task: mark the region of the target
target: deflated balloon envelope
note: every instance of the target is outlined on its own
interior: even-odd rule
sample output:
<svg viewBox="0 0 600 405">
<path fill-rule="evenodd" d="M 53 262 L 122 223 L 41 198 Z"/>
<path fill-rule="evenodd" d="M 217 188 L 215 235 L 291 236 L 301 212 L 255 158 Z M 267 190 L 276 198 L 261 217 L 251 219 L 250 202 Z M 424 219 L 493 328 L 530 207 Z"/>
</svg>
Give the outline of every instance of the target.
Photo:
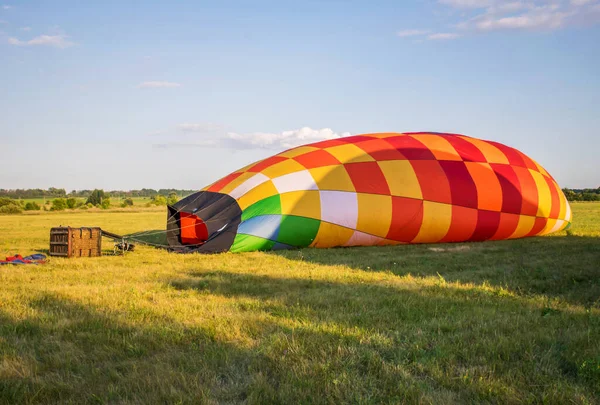
<svg viewBox="0 0 600 405">
<path fill-rule="evenodd" d="M 515 149 L 496 142 L 480 140 L 462 135 L 431 133 L 380 133 L 334 139 L 297 147 L 252 164 L 230 174 L 170 207 L 167 227 L 169 244 L 174 250 L 206 252 L 270 250 L 304 247 L 370 246 L 409 243 L 433 243 L 496 240 L 542 235 L 565 229 L 571 223 L 571 210 L 563 192 L 547 171 L 532 159 Z"/>
</svg>

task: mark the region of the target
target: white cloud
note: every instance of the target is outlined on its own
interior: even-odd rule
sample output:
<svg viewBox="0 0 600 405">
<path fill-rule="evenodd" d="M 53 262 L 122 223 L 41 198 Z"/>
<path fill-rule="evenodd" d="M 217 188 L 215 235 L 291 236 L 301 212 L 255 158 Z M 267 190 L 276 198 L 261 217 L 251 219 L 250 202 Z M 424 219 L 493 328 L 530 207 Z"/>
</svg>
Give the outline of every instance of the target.
<svg viewBox="0 0 600 405">
<path fill-rule="evenodd" d="M 182 87 L 180 83 L 164 81 L 147 81 L 141 83 L 136 87 L 141 88 L 175 88 Z"/>
<path fill-rule="evenodd" d="M 486 10 L 485 12 L 459 24 L 458 27 L 465 30 L 479 31 L 481 32 L 503 30 L 530 30 L 549 31 L 579 24 L 584 18 L 589 24 L 590 20 L 589 15 L 590 11 L 588 6 L 574 6 L 570 3 L 560 3 L 548 1 L 544 4 L 522 3 L 523 8 L 517 9 L 516 6 L 512 8 L 492 7 Z M 596 22 L 600 22 L 599 18 Z"/>
<path fill-rule="evenodd" d="M 169 142 L 153 145 L 160 148 L 183 147 L 219 147 L 238 150 L 245 149 L 259 149 L 282 150 L 305 144 L 324 140 L 335 139 L 351 135 L 349 132 L 338 133 L 329 128 L 313 129 L 309 127 L 277 133 L 264 132 L 242 133 L 226 131 L 222 125 L 204 123 L 198 124 L 185 123 L 177 126 L 178 130 L 189 137 L 183 141 Z"/>
<path fill-rule="evenodd" d="M 397 32 L 397 36 L 400 37 L 409 37 L 420 36 L 428 34 L 431 31 L 427 30 L 419 30 L 413 29 L 411 30 L 405 30 Z"/>
<path fill-rule="evenodd" d="M 313 129 L 309 127 L 305 127 L 295 130 L 285 131 L 278 133 L 254 132 L 255 133 L 242 134 L 230 132 L 226 134 L 230 144 L 242 149 L 251 148 L 283 149 L 324 140 L 335 139 L 351 135 L 349 132 L 337 133 L 329 128 L 317 129 Z"/>
<path fill-rule="evenodd" d="M 423 39 L 436 40 L 450 40 L 458 38 L 462 35 L 461 34 L 455 33 L 430 33 L 430 30 L 407 30 L 403 31 L 399 31 L 396 36 L 406 38 L 411 37 L 421 37 L 416 40 L 416 42 L 423 42 Z"/>
<path fill-rule="evenodd" d="M 26 32 L 31 31 L 31 27 L 21 27 L 20 29 L 21 31 L 25 31 Z"/>
<path fill-rule="evenodd" d="M 398 35 L 405 32 L 407 37 L 414 31 L 415 35 L 426 35 L 427 39 L 433 40 L 440 39 L 454 39 L 471 33 L 482 32 L 518 30 L 525 31 L 551 31 L 576 26 L 587 26 L 600 23 L 600 0 L 514 0 L 510 1 L 502 0 L 437 0 L 438 4 L 457 10 L 449 14 L 452 21 L 448 21 L 448 25 L 452 26 L 454 30 L 444 33 L 435 33 L 429 34 L 424 31 L 416 30 L 401 31 Z"/>
<path fill-rule="evenodd" d="M 439 0 L 439 3 L 453 7 L 460 8 L 484 8 L 492 5 L 492 0 Z"/>
<path fill-rule="evenodd" d="M 481 31 L 504 30 L 517 29 L 529 29 L 533 30 L 538 29 L 544 30 L 551 29 L 555 29 L 565 26 L 567 18 L 572 14 L 564 12 L 545 11 L 543 12 L 529 13 L 516 16 L 497 18 L 490 17 L 486 18 L 482 18 L 474 22 L 474 29 Z"/>
<path fill-rule="evenodd" d="M 7 10 L 14 8 L 10 5 L 2 5 L 2 9 Z"/>
<path fill-rule="evenodd" d="M 519 11 L 525 9 L 533 7 L 532 3 L 527 3 L 520 1 L 514 1 L 510 2 L 503 2 L 495 5 L 487 9 L 488 14 L 496 14 L 511 13 Z"/>
<path fill-rule="evenodd" d="M 66 48 L 74 45 L 74 43 L 69 41 L 66 35 L 58 34 L 60 35 L 41 35 L 27 41 L 20 40 L 14 37 L 8 38 L 8 43 L 12 45 L 19 46 L 49 46 L 59 48 Z"/>
<path fill-rule="evenodd" d="M 460 37 L 462 35 L 455 33 L 435 33 L 437 34 L 432 34 L 427 37 L 430 40 L 450 40 L 455 39 Z"/>
</svg>

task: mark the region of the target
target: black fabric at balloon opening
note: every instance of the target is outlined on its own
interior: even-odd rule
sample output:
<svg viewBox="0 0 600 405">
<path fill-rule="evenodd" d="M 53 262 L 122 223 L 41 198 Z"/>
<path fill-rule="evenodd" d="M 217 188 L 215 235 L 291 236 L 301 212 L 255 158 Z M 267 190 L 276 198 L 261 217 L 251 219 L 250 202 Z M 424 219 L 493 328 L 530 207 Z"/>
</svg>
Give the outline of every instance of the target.
<svg viewBox="0 0 600 405">
<path fill-rule="evenodd" d="M 179 252 L 191 252 L 212 253 L 228 251 L 234 241 L 241 218 L 242 212 L 236 200 L 227 194 L 205 191 L 200 191 L 185 198 L 173 205 L 168 207 L 167 228 L 167 240 L 171 250 Z M 181 212 L 192 214 L 202 219 L 207 227 L 208 239 L 205 243 L 191 245 L 182 243 L 181 236 Z"/>
</svg>

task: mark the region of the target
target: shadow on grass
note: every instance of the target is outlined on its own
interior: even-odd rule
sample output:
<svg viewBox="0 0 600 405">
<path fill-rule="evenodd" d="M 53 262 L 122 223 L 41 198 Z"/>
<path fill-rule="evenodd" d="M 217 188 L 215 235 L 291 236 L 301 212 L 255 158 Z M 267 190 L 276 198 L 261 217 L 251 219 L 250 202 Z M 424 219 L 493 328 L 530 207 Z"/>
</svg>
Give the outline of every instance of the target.
<svg viewBox="0 0 600 405">
<path fill-rule="evenodd" d="M 569 302 L 587 306 L 600 305 L 600 237 L 559 236 L 530 238 L 515 240 L 452 244 L 410 245 L 378 247 L 320 249 L 304 249 L 296 251 L 280 251 L 269 253 L 290 259 L 326 265 L 340 265 L 367 271 L 389 271 L 396 275 L 435 276 L 441 275 L 446 281 L 479 284 L 485 283 L 506 288 L 520 294 L 542 294 L 563 299 Z"/>
<path fill-rule="evenodd" d="M 576 398 L 592 403 L 597 399 L 599 386 L 584 366 L 593 352 L 585 339 L 597 340 L 598 320 L 587 315 L 556 311 L 547 316 L 537 308 L 524 307 L 516 298 L 474 293 L 466 297 L 463 292 L 437 285 L 418 292 L 379 285 L 334 283 L 325 281 L 245 275 L 216 271 L 195 271 L 165 286 L 173 300 L 201 300 L 212 297 L 221 309 L 211 320 L 183 323 L 141 304 L 110 310 L 80 303 L 61 295 L 44 293 L 24 302 L 19 317 L 0 309 L 0 403 L 380 403 L 384 402 L 439 403 L 542 401 L 561 403 Z M 225 332 L 230 328 L 238 330 L 241 336 Z"/>
<path fill-rule="evenodd" d="M 149 312 L 145 314 L 143 324 L 125 320 L 132 311 L 120 313 L 103 312 L 56 295 L 44 294 L 29 302 L 27 312 L 30 316 L 20 320 L 0 311 L 0 403 L 208 403 L 328 403 L 402 400 L 434 402 L 441 399 L 454 401 L 478 395 L 476 389 L 456 392 L 429 378 L 422 371 L 411 375 L 410 367 L 396 361 L 399 355 L 406 364 L 413 362 L 406 351 L 376 337 L 367 341 L 332 324 L 330 329 L 293 328 L 279 322 L 280 316 L 274 315 L 262 319 L 242 318 L 242 329 L 264 341 L 259 348 L 245 348 L 233 342 L 227 342 L 209 326 L 187 327 L 167 317 Z M 272 314 L 283 313 L 284 309 L 272 305 L 267 308 Z"/>
<path fill-rule="evenodd" d="M 501 402 L 524 401 L 540 401 L 544 398 L 559 402 L 577 397 L 586 398 L 593 402 L 600 391 L 596 378 L 600 375 L 585 365 L 600 362 L 597 349 L 590 345 L 590 333 L 599 338 L 600 319 L 588 313 L 575 313 L 525 305 L 519 298 L 495 295 L 483 289 L 464 290 L 445 285 L 409 288 L 370 284 L 332 282 L 299 278 L 281 278 L 207 270 L 189 273 L 189 277 L 170 281 L 170 285 L 182 291 L 194 290 L 201 294 L 219 295 L 234 300 L 242 311 L 262 314 L 286 334 L 296 335 L 294 351 L 296 356 L 277 364 L 277 378 L 285 378 L 291 375 L 305 381 L 315 395 L 321 395 L 328 390 L 322 379 L 313 380 L 310 374 L 301 374 L 307 361 L 317 367 L 329 367 L 333 371 L 329 380 L 344 375 L 348 390 L 360 393 L 362 397 L 338 397 L 337 400 L 361 401 L 369 392 L 375 402 L 409 397 L 409 401 L 420 401 L 437 403 L 483 401 Z"/>
<path fill-rule="evenodd" d="M 105 313 L 58 296 L 42 295 L 29 303 L 28 318 L 18 320 L 0 310 L 0 403 L 204 403 L 210 396 L 226 402 L 240 402 L 247 399 L 248 368 L 256 354 L 243 350 L 235 345 L 219 341 L 218 337 L 203 328 L 186 328 L 165 317 L 158 317 L 144 325 L 126 321 L 127 313 Z"/>
</svg>

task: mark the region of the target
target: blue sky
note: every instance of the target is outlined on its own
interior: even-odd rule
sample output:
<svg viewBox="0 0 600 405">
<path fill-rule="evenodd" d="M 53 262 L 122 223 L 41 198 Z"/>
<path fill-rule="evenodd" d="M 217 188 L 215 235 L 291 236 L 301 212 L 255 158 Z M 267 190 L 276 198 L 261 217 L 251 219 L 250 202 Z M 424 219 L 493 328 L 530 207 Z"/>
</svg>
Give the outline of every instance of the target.
<svg viewBox="0 0 600 405">
<path fill-rule="evenodd" d="M 600 187 L 600 0 L 553 0 L 289 1 L 149 2 L 14 1 L 0 2 L 0 188 L 62 187 L 70 189 L 199 188 L 236 169 L 292 145 L 332 137 L 371 132 L 434 131 L 460 133 L 480 138 L 495 140 L 520 149 L 546 167 L 563 187 Z"/>
</svg>

